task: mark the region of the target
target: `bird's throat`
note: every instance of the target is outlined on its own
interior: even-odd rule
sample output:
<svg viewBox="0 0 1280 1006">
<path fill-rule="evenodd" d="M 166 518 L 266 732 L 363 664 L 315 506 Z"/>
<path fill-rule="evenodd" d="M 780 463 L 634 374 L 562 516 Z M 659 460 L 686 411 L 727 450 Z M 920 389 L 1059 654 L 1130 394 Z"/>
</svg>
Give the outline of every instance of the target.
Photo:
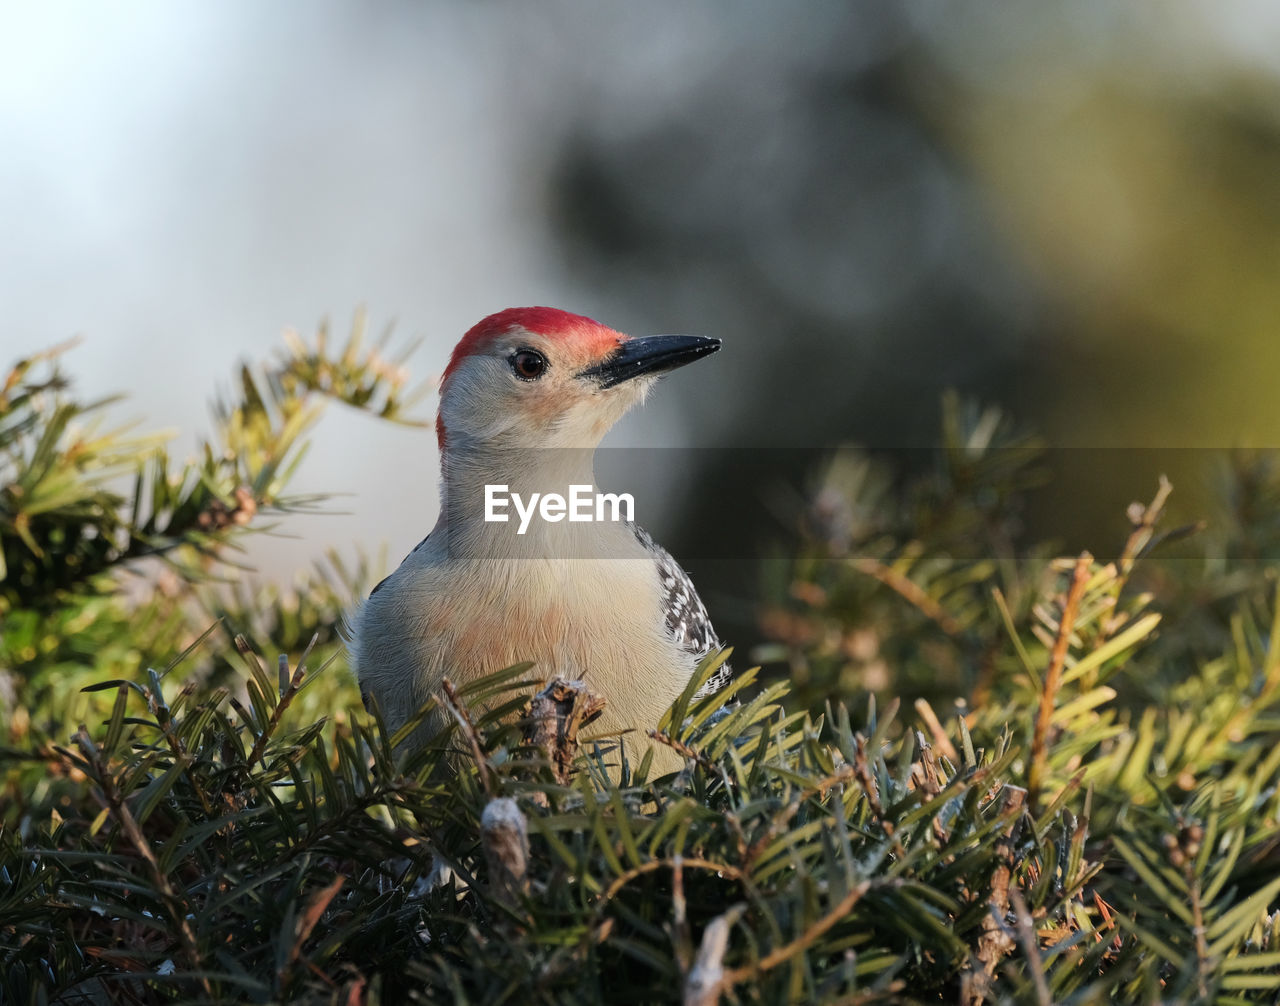
<svg viewBox="0 0 1280 1006">
<path fill-rule="evenodd" d="M 583 522 L 553 505 L 560 499 L 567 501 L 595 492 L 593 464 L 594 450 L 581 448 L 549 448 L 545 449 L 497 450 L 489 449 L 447 450 L 442 459 L 441 509 L 438 530 L 447 529 L 451 551 L 474 557 L 572 557 L 580 548 Z M 578 506 L 579 515 L 589 508 Z M 593 520 L 596 512 L 592 505 L 590 515 Z"/>
</svg>

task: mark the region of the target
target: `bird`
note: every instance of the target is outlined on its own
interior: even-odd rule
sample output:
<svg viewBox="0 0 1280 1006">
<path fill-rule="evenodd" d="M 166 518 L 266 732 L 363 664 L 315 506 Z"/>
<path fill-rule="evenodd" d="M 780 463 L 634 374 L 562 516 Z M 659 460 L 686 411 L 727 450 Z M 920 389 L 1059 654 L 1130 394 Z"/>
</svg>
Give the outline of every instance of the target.
<svg viewBox="0 0 1280 1006">
<path fill-rule="evenodd" d="M 540 675 L 581 680 L 607 701 L 595 733 L 632 731 L 640 748 L 707 654 L 723 648 L 698 592 L 683 567 L 618 505 L 600 507 L 593 470 L 594 450 L 617 420 L 646 397 L 661 376 L 721 349 L 720 339 L 682 335 L 631 337 L 586 317 L 547 306 L 500 310 L 475 324 L 456 344 L 440 382 L 436 429 L 441 465 L 440 511 L 435 525 L 392 574 L 378 584 L 349 619 L 348 648 L 366 708 L 378 710 L 392 735 L 438 694 L 446 677 L 458 686 L 522 662 L 533 661 Z M 444 727 L 446 715 L 437 705 L 401 743 L 412 750 L 424 746 Z M 699 696 L 717 691 L 733 677 L 725 662 L 698 691 Z M 588 500 L 573 521 L 547 496 Z M 669 767 L 674 753 L 655 747 L 655 766 Z"/>
</svg>

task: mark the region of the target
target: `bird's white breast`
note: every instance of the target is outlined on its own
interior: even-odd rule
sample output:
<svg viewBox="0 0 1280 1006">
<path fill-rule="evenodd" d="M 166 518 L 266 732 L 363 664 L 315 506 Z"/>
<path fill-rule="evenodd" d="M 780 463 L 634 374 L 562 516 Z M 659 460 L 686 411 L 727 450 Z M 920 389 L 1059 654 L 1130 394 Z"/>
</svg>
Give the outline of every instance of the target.
<svg viewBox="0 0 1280 1006">
<path fill-rule="evenodd" d="M 583 679 L 609 702 L 604 715 L 591 729 L 597 734 L 631 727 L 641 732 L 627 744 L 633 752 L 686 684 L 695 661 L 665 633 L 659 578 L 652 556 L 642 548 L 629 527 L 619 525 L 603 535 L 598 524 L 582 542 L 557 541 L 559 556 L 543 542 L 529 542 L 525 558 L 475 556 L 465 559 L 451 553 L 446 535 L 432 534 L 361 608 L 354 621 L 352 651 L 362 688 L 376 700 L 393 731 L 439 690 L 443 677 L 460 684 L 528 659 L 536 662 L 535 674 L 548 678 L 557 675 Z M 423 727 L 429 732 L 439 728 L 436 721 Z"/>
</svg>

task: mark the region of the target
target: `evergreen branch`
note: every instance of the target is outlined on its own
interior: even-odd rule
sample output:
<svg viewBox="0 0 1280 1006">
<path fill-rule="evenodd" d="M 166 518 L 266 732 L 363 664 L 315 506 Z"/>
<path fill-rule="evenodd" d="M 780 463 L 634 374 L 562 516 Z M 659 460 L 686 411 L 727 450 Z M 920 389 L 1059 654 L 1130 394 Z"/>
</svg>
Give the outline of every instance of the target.
<svg viewBox="0 0 1280 1006">
<path fill-rule="evenodd" d="M 151 848 L 143 831 L 131 813 L 116 787 L 114 778 L 99 749 L 82 725 L 75 739 L 98 787 L 105 807 L 118 822 L 147 867 L 156 890 L 169 915 L 169 920 L 192 970 L 198 972 L 204 970 L 196 938 L 188 920 L 188 906 L 174 889 Z M 208 977 L 201 977 L 199 981 L 206 995 L 212 997 L 213 991 Z"/>
</svg>

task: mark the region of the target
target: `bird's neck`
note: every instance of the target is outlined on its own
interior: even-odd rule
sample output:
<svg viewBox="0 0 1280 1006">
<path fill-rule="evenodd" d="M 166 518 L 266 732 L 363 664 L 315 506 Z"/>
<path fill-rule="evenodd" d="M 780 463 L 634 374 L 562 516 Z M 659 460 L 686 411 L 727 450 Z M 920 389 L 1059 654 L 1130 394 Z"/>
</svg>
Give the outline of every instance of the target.
<svg viewBox="0 0 1280 1006">
<path fill-rule="evenodd" d="M 452 551 L 478 556 L 491 555 L 555 554 L 566 536 L 577 532 L 582 526 L 565 522 L 549 523 L 537 515 L 527 521 L 523 534 L 515 535 L 522 521 L 515 502 L 517 495 L 525 508 L 538 502 L 549 492 L 568 498 L 573 486 L 594 488 L 594 448 L 565 448 L 501 449 L 471 446 L 446 448 L 441 459 L 441 508 L 437 529 L 447 533 Z M 499 515 L 507 517 L 505 521 L 493 519 Z"/>
</svg>

